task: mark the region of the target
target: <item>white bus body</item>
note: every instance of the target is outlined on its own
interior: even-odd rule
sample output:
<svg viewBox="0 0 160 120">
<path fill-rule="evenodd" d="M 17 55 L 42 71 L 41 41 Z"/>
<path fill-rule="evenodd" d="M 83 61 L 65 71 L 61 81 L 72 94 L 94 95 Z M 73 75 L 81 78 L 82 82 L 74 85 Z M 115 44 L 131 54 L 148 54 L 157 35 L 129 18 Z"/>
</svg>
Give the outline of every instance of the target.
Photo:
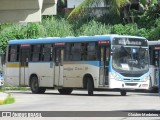
<svg viewBox="0 0 160 120">
<path fill-rule="evenodd" d="M 44 93 L 47 88 L 57 88 L 61 94 L 70 94 L 74 88 L 83 88 L 88 90 L 88 95 L 93 95 L 93 90 L 98 89 L 108 89 L 113 90 L 115 89 L 120 91 L 122 95 L 126 95 L 126 90 L 135 89 L 149 89 L 149 69 L 148 64 L 137 68 L 137 60 L 130 60 L 129 63 L 120 63 L 121 67 L 117 67 L 117 59 L 115 59 L 117 52 L 117 46 L 126 46 L 124 45 L 113 45 L 112 39 L 117 38 L 124 41 L 124 37 L 126 40 L 133 39 L 138 39 L 138 41 L 134 42 L 132 40 L 126 44 L 131 44 L 131 48 L 129 47 L 124 49 L 133 51 L 134 55 L 138 55 L 137 50 L 142 49 L 148 54 L 148 50 L 147 45 L 141 46 L 140 42 L 146 42 L 145 38 L 139 37 L 129 36 L 107 35 L 102 36 L 74 37 L 58 38 L 54 38 L 26 40 L 16 40 L 10 41 L 8 46 L 7 55 L 5 83 L 12 86 L 30 86 L 33 93 Z M 118 44 L 122 44 L 120 41 Z M 48 46 L 52 45 L 51 48 Z M 79 50 L 79 45 L 81 47 Z M 114 42 L 117 42 L 116 39 Z M 132 67 L 129 65 L 132 64 Z M 136 45 L 134 46 L 132 44 Z M 85 50 L 85 52 L 82 51 Z"/>
</svg>

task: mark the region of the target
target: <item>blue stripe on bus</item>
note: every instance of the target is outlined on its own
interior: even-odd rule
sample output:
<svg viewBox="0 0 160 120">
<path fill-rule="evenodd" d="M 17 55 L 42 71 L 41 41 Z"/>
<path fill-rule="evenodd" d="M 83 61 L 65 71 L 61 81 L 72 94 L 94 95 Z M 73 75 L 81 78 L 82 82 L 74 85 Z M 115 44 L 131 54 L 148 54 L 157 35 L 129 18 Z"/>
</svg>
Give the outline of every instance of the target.
<svg viewBox="0 0 160 120">
<path fill-rule="evenodd" d="M 98 61 L 64 61 L 64 64 L 86 64 L 95 66 L 99 67 L 100 66 L 100 62 Z"/>
<path fill-rule="evenodd" d="M 16 40 L 11 40 L 10 39 L 9 44 L 34 44 L 41 43 L 39 44 L 48 43 L 65 42 L 80 42 L 91 41 L 106 40 L 111 40 L 111 36 L 90 36 L 86 37 L 71 37 L 57 38 L 52 37 L 54 38 L 48 38 L 34 39 L 30 39 Z"/>
<path fill-rule="evenodd" d="M 64 42 L 80 42 L 93 41 L 108 40 L 110 40 L 111 42 L 112 38 L 117 37 L 128 37 L 132 38 L 132 37 L 136 38 L 134 37 L 138 38 L 142 38 L 144 37 L 132 36 L 127 36 L 119 35 L 121 36 L 117 35 L 96 35 L 94 36 L 88 36 L 72 37 L 55 37 L 47 38 L 31 39 L 25 39 L 15 40 L 11 40 L 10 39 L 9 44 L 36 44 L 40 43 L 38 44 L 49 43 Z"/>
</svg>

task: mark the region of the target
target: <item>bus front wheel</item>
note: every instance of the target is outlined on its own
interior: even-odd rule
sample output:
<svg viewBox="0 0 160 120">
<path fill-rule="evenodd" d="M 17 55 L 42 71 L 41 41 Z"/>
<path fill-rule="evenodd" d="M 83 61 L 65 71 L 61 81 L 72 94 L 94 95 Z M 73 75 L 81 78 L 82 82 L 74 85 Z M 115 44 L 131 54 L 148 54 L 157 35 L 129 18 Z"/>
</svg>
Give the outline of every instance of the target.
<svg viewBox="0 0 160 120">
<path fill-rule="evenodd" d="M 120 91 L 121 95 L 122 96 L 126 96 L 127 93 L 126 90 L 122 90 Z"/>
<path fill-rule="evenodd" d="M 33 76 L 32 78 L 31 76 L 30 86 L 32 93 L 37 94 L 41 94 L 45 93 L 46 89 L 47 88 L 43 88 L 39 87 L 38 80 L 39 79 L 35 76 Z"/>
<path fill-rule="evenodd" d="M 93 96 L 94 86 L 92 79 L 89 77 L 88 76 L 87 82 L 87 86 L 88 94 L 89 96 Z"/>
</svg>

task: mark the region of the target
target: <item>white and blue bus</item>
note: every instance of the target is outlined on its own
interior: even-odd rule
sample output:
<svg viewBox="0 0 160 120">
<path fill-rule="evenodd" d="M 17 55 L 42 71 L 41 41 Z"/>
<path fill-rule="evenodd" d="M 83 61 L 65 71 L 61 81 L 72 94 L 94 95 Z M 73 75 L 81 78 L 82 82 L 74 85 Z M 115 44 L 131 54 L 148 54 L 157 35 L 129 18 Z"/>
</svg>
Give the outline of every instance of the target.
<svg viewBox="0 0 160 120">
<path fill-rule="evenodd" d="M 32 93 L 44 93 L 46 89 L 52 88 L 58 90 L 60 94 L 71 94 L 73 89 L 81 89 L 79 88 L 87 89 L 89 95 L 93 95 L 94 90 L 99 89 L 103 90 L 106 89 L 112 90 L 116 90 L 120 91 L 121 95 L 125 96 L 127 90 L 134 89 L 142 89 L 146 90 L 149 89 L 150 78 L 149 75 L 149 51 L 148 44 L 147 40 L 143 37 L 130 36 L 112 35 L 97 35 L 93 36 L 66 37 L 59 38 L 57 37 L 49 38 L 32 39 L 16 40 L 10 40 L 8 46 L 6 60 L 5 83 L 14 86 L 30 86 Z"/>
<path fill-rule="evenodd" d="M 160 77 L 159 73 L 160 65 L 160 41 L 158 40 L 154 41 L 148 41 L 149 48 L 150 62 L 150 67 L 149 71 L 150 69 L 151 82 L 150 87 L 151 85 L 151 92 L 158 92 L 159 78 L 160 80 L 159 75 Z"/>
</svg>

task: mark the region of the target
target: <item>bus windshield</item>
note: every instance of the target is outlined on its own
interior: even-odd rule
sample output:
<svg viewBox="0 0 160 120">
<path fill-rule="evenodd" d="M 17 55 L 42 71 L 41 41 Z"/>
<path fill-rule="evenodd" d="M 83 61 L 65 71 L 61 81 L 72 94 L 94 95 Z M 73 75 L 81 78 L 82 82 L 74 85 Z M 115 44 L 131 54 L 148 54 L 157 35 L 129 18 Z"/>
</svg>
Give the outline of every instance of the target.
<svg viewBox="0 0 160 120">
<path fill-rule="evenodd" d="M 145 72 L 149 70 L 149 62 L 148 57 L 149 59 L 148 49 L 147 47 L 133 46 L 135 47 L 130 46 L 114 45 L 113 47 L 114 53 L 113 51 L 112 63 L 113 69 L 115 69 L 118 73 L 119 71 L 122 75 L 126 76 L 130 76 L 131 74 L 136 77 L 137 76 L 141 76 Z"/>
</svg>

